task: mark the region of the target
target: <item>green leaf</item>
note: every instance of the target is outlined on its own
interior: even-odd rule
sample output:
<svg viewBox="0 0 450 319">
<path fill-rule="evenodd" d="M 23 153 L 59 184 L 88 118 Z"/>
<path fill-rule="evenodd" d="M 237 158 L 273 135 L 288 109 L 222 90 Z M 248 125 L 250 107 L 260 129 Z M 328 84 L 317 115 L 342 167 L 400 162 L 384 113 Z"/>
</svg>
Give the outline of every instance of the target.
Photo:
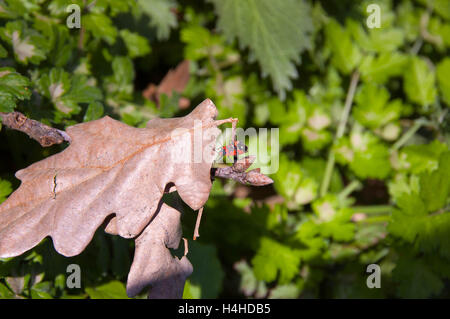
<svg viewBox="0 0 450 319">
<path fill-rule="evenodd" d="M 369 150 L 363 151 L 359 151 L 355 152 L 354 158 L 352 162 L 350 163 L 350 167 L 358 177 L 363 178 L 371 178 L 384 179 L 388 176 L 391 171 L 391 167 L 389 159 L 389 151 L 387 147 L 382 144 L 376 143 L 371 146 Z"/>
<path fill-rule="evenodd" d="M 224 50 L 223 45 L 223 38 L 217 35 L 212 34 L 209 30 L 201 26 L 197 25 L 190 25 L 187 27 L 182 29 L 180 37 L 183 43 L 185 43 L 184 54 L 187 59 L 192 60 L 199 60 L 208 57 L 209 55 L 216 56 L 223 53 Z"/>
<path fill-rule="evenodd" d="M 331 64 L 344 74 L 349 74 L 359 65 L 362 55 L 358 46 L 352 40 L 349 31 L 343 28 L 339 23 L 332 19 L 325 25 L 325 32 L 327 44 L 332 53 Z"/>
<path fill-rule="evenodd" d="M 137 0 L 138 6 L 142 11 L 142 12 L 150 17 L 150 25 L 156 28 L 157 32 L 156 32 L 158 40 L 163 40 L 168 39 L 170 34 L 170 30 L 178 26 L 176 15 L 171 10 L 177 7 L 176 1 L 170 0 Z"/>
<path fill-rule="evenodd" d="M 409 256 L 405 256 L 400 259 L 393 271 L 393 280 L 398 283 L 397 290 L 398 295 L 403 298 L 428 298 L 439 293 L 444 287 L 444 285 L 440 278 L 432 271 L 426 263 L 417 257 L 413 258 Z"/>
<path fill-rule="evenodd" d="M 354 238 L 355 228 L 354 223 L 351 223 L 351 219 L 353 212 L 350 208 L 342 206 L 336 196 L 329 194 L 313 202 L 312 207 L 314 212 L 317 216 L 317 221 L 319 225 L 318 230 L 324 238 L 330 237 L 337 241 L 349 241 Z"/>
<path fill-rule="evenodd" d="M 46 54 L 49 49 L 49 44 L 46 40 L 40 33 L 33 29 L 28 28 L 25 22 L 21 20 L 6 23 L 5 27 L 0 28 L 0 37 L 5 41 L 12 46 L 15 58 L 18 62 L 27 65 L 29 61 L 34 64 L 38 64 L 46 58 Z"/>
<path fill-rule="evenodd" d="M 269 297 L 269 299 L 294 299 L 298 298 L 298 296 L 301 290 L 296 284 L 288 284 L 284 285 L 280 285 L 271 290 Z"/>
<path fill-rule="evenodd" d="M 362 59 L 361 64 L 359 70 L 360 70 L 362 79 L 367 83 L 377 83 L 382 84 L 386 83 L 389 78 L 394 76 L 398 76 L 403 74 L 405 65 L 408 61 L 407 56 L 401 53 L 397 52 L 391 53 L 383 53 L 376 57 L 373 55 L 367 55 Z"/>
<path fill-rule="evenodd" d="M 143 56 L 149 53 L 150 51 L 150 47 L 146 38 L 138 34 L 125 29 L 120 31 L 120 34 L 125 43 L 130 57 L 133 58 Z"/>
<path fill-rule="evenodd" d="M 403 194 L 397 194 L 397 205 L 399 209 L 394 211 L 388 227 L 389 232 L 395 236 L 402 238 L 408 242 L 414 244 L 414 248 L 420 251 L 433 254 L 437 253 L 447 258 L 450 258 L 450 243 L 448 235 L 448 231 L 450 228 L 450 212 L 442 211 L 437 211 L 445 206 L 449 199 L 450 187 L 450 152 L 446 152 L 441 155 L 439 163 L 439 168 L 430 173 L 421 174 L 419 182 L 420 186 L 419 194 L 415 191 L 406 190 Z"/>
<path fill-rule="evenodd" d="M 450 106 L 450 58 L 446 57 L 448 58 L 444 58 L 437 66 L 436 69 L 436 73 L 440 91 L 442 96 L 442 100 L 446 103 L 449 108 Z"/>
<path fill-rule="evenodd" d="M 446 0 L 434 0 L 431 2 L 433 6 L 433 10 L 444 18 L 448 20 L 450 20 L 450 3 Z M 426 6 L 431 4 L 429 0 L 417 0 Z"/>
<path fill-rule="evenodd" d="M 391 173 L 391 166 L 389 156 L 390 156 L 388 147 L 370 132 L 361 132 L 355 129 L 350 136 L 350 143 L 338 144 L 341 150 L 337 150 L 340 155 L 336 158 L 340 161 L 344 160 L 344 164 L 347 160 L 351 169 L 359 178 L 371 178 L 384 179 Z M 348 149 L 350 145 L 352 149 Z"/>
<path fill-rule="evenodd" d="M 12 112 L 16 106 L 17 100 L 22 100 L 29 99 L 31 95 L 30 89 L 29 91 L 27 87 L 30 84 L 28 78 L 21 75 L 11 68 L 0 68 L 0 112 Z"/>
<path fill-rule="evenodd" d="M 52 289 L 51 282 L 45 281 L 47 282 L 41 282 L 34 285 L 31 289 L 31 295 L 32 299 L 53 299 L 52 294 L 51 295 Z"/>
<path fill-rule="evenodd" d="M 89 79 L 85 75 L 77 74 L 72 77 L 70 91 L 63 97 L 69 98 L 77 103 L 89 103 L 98 100 L 102 100 L 102 94 L 99 88 L 96 87 L 89 83 Z"/>
<path fill-rule="evenodd" d="M 369 29 L 367 34 L 363 28 L 363 24 L 358 21 L 348 19 L 346 22 L 346 26 L 359 46 L 365 50 L 363 51 L 374 53 L 389 53 L 394 51 L 402 45 L 404 41 L 404 33 L 402 29 L 389 27 Z"/>
<path fill-rule="evenodd" d="M 398 157 L 397 164 L 398 169 L 407 171 L 413 174 L 418 174 L 426 171 L 430 171 L 434 170 L 438 168 L 439 158 L 442 153 L 448 149 L 446 145 L 438 140 L 434 140 L 433 142 L 426 144 L 415 144 L 406 146 L 400 150 Z"/>
<path fill-rule="evenodd" d="M 104 14 L 94 13 L 90 13 L 83 16 L 82 19 L 82 23 L 85 29 L 92 33 L 95 38 L 100 38 L 107 42 L 107 43 L 111 45 L 115 43 L 117 36 L 117 28 L 113 25 L 112 21 L 109 17 Z"/>
<path fill-rule="evenodd" d="M 98 119 L 103 116 L 104 110 L 102 103 L 97 101 L 93 101 L 95 102 L 90 103 L 87 109 L 83 119 L 84 122 L 92 121 Z"/>
<path fill-rule="evenodd" d="M 262 70 L 263 77 L 270 75 L 274 87 L 280 97 L 284 99 L 285 91 L 292 88 L 291 79 L 299 77 L 294 63 L 300 63 L 300 54 L 306 49 L 310 47 L 310 41 L 309 34 L 312 30 L 312 24 L 309 13 L 309 8 L 305 1 L 289 0 L 282 1 L 262 0 L 208 0 L 214 4 L 218 19 L 218 27 L 229 41 L 238 38 L 241 49 L 250 48 L 250 62 L 257 60 Z"/>
<path fill-rule="evenodd" d="M 254 268 L 254 272 L 257 279 L 266 281 L 267 282 L 273 282 L 277 277 L 278 272 L 279 274 L 278 284 L 287 284 L 299 272 L 300 260 L 300 253 L 298 250 L 282 244 L 274 240 L 267 237 L 262 237 L 260 241 L 260 245 L 256 255 L 252 258 L 252 264 Z"/>
<path fill-rule="evenodd" d="M 130 58 L 126 57 L 118 56 L 120 57 L 114 57 L 112 64 L 113 75 L 105 78 L 105 82 L 104 85 L 107 92 L 114 95 L 118 99 L 127 99 L 131 98 L 133 90 L 133 80 L 135 75 L 134 70 L 133 64 Z"/>
<path fill-rule="evenodd" d="M 7 57 L 7 52 L 5 48 L 0 44 L 0 58 L 4 58 Z"/>
<path fill-rule="evenodd" d="M 446 203 L 448 199 L 450 192 L 450 152 L 446 152 L 441 155 L 439 162 L 439 168 L 430 173 L 425 173 L 420 176 L 420 194 L 423 200 L 426 205 L 428 212 L 433 212 L 443 207 Z"/>
<path fill-rule="evenodd" d="M 401 102 L 398 100 L 388 103 L 390 96 L 389 92 L 385 87 L 372 84 L 366 84 L 361 86 L 355 97 L 356 105 L 353 110 L 353 114 L 356 120 L 368 128 L 375 129 L 399 118 L 401 114 Z"/>
<path fill-rule="evenodd" d="M 85 289 L 87 293 L 91 299 L 129 299 L 127 295 L 126 296 L 126 291 L 125 287 L 123 283 L 119 281 L 114 280 L 100 286 L 92 287 L 88 287 Z"/>
<path fill-rule="evenodd" d="M 51 100 L 55 106 L 57 110 L 65 114 L 76 114 L 81 110 L 79 103 L 88 103 L 102 99 L 102 94 L 100 90 L 94 86 L 90 85 L 87 76 L 80 74 L 76 74 L 71 77 L 67 72 L 60 68 L 52 68 L 48 74 L 42 74 L 37 83 L 37 87 L 41 94 L 42 94 Z"/>
<path fill-rule="evenodd" d="M 12 192 L 12 187 L 10 182 L 5 180 L 0 179 L 0 203 L 1 203 L 6 200 L 7 196 Z"/>
<path fill-rule="evenodd" d="M 1 283 L 0 284 L 0 298 L 3 299 L 10 299 L 14 298 L 15 294 L 7 288 L 8 287 Z"/>
<path fill-rule="evenodd" d="M 239 289 L 247 296 L 252 296 L 256 292 L 263 287 L 265 287 L 265 283 L 262 281 L 260 281 L 256 278 L 252 269 L 244 259 L 234 264 L 234 268 L 240 275 L 240 282 Z"/>
<path fill-rule="evenodd" d="M 430 33 L 435 37 L 435 40 L 433 44 L 436 46 L 438 51 L 445 51 L 445 47 L 450 47 L 450 24 L 448 23 L 443 23 L 439 18 L 433 17 L 430 20 L 428 28 Z"/>
<path fill-rule="evenodd" d="M 409 66 L 406 70 L 404 74 L 404 90 L 406 94 L 410 101 L 414 102 L 422 106 L 427 106 L 433 103 L 436 97 L 435 76 L 434 72 L 430 70 L 425 60 L 423 60 L 417 57 L 410 57 Z"/>
<path fill-rule="evenodd" d="M 190 296 L 197 299 L 201 298 L 205 298 L 209 299 L 218 297 L 222 289 L 222 282 L 224 278 L 224 272 L 217 255 L 217 250 L 215 246 L 210 244 L 202 244 L 197 242 L 189 241 L 189 259 L 193 266 L 194 271 L 189 278 L 190 286 L 191 288 L 189 292 Z"/>
</svg>

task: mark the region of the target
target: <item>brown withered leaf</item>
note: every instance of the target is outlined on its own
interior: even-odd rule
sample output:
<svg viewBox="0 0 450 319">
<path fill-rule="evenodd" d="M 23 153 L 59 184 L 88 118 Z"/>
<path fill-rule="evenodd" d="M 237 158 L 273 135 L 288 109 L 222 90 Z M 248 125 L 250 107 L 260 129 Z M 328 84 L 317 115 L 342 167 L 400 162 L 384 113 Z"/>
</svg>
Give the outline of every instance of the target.
<svg viewBox="0 0 450 319">
<path fill-rule="evenodd" d="M 144 274 L 161 271 L 150 266 L 167 263 L 167 254 L 161 251 L 173 245 L 178 236 L 158 237 L 161 230 L 155 230 L 159 224 L 164 224 L 165 231 L 178 229 L 180 222 L 172 217 L 163 217 L 175 214 L 165 207 L 154 217 L 167 186 L 171 184 L 170 191 L 176 190 L 183 201 L 194 210 L 203 207 L 209 195 L 211 187 L 211 166 L 215 156 L 214 143 L 220 131 L 217 127 L 219 121 L 214 121 L 218 111 L 209 98 L 195 108 L 189 115 L 179 118 L 150 120 L 146 128 L 134 128 L 107 117 L 98 120 L 69 127 L 67 132 L 71 140 L 70 146 L 63 151 L 17 172 L 15 176 L 22 181 L 21 185 L 0 207 L 0 257 L 11 257 L 19 255 L 35 246 L 46 236 L 51 236 L 55 248 L 61 255 L 72 256 L 81 253 L 92 238 L 96 230 L 106 219 L 110 220 L 106 231 L 127 238 L 133 238 L 139 235 L 135 260 L 131 274 L 132 283 L 128 286 L 131 293 L 137 292 L 135 270 L 143 267 L 142 262 L 151 263 L 145 266 Z M 202 160 L 194 161 L 194 140 L 201 145 Z M 138 254 L 147 248 L 156 259 L 146 260 Z M 172 265 L 170 269 L 177 273 L 179 269 L 186 269 L 186 261 L 181 260 L 181 266 Z M 156 279 L 160 278 L 167 283 L 169 279 L 154 275 Z M 180 160 L 184 153 L 190 160 Z M 145 242 L 153 243 L 148 247 L 142 248 Z M 202 129 L 199 136 L 194 127 Z M 153 233 L 157 236 L 149 240 Z"/>
<path fill-rule="evenodd" d="M 127 292 L 128 296 L 132 297 L 138 294 L 144 287 L 151 286 L 149 298 L 181 298 L 185 281 L 188 276 L 192 273 L 193 269 L 185 255 L 180 259 L 172 256 L 168 248 L 178 249 L 181 238 L 181 233 L 180 212 L 166 204 L 162 204 L 161 208 L 154 219 L 137 238 L 135 242 L 135 253 L 133 262 L 128 276 L 127 285 Z"/>
<path fill-rule="evenodd" d="M 153 100 L 158 106 L 161 94 L 165 94 L 169 97 L 174 93 L 172 92 L 182 93 L 186 86 L 189 80 L 189 60 L 184 60 L 173 70 L 169 70 L 158 86 L 152 83 L 143 91 L 143 95 L 146 99 Z M 189 99 L 182 97 L 179 100 L 179 106 L 181 109 L 185 109 L 189 107 L 190 103 Z"/>
</svg>

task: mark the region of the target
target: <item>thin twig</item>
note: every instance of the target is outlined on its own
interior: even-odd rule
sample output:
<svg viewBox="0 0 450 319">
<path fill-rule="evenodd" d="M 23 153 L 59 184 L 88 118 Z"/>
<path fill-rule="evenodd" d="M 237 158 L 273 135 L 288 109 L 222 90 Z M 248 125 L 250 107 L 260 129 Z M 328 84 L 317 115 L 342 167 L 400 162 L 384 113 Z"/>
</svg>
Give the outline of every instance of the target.
<svg viewBox="0 0 450 319">
<path fill-rule="evenodd" d="M 44 147 L 51 146 L 55 144 L 59 144 L 65 141 L 70 143 L 71 139 L 69 135 L 65 132 L 48 126 L 35 120 L 29 119 L 26 116 L 19 112 L 5 113 L 0 112 L 0 116 L 2 119 L 2 124 L 12 129 L 20 131 L 25 133 L 32 138 L 40 143 Z"/>
<path fill-rule="evenodd" d="M 354 96 L 358 82 L 359 78 L 359 72 L 355 71 L 352 75 L 351 80 L 347 94 L 345 103 L 338 126 L 334 142 L 335 143 L 343 136 L 350 112 Z M 331 178 L 334 167 L 335 159 L 334 153 L 331 147 L 329 154 L 325 172 L 320 191 L 320 196 L 323 196 L 327 193 Z"/>
<path fill-rule="evenodd" d="M 199 233 L 200 222 L 202 217 L 203 210 L 203 206 L 199 211 L 197 217 L 196 223 L 194 231 L 193 239 L 195 240 L 200 236 Z"/>
<path fill-rule="evenodd" d="M 188 240 L 186 238 L 182 238 L 184 242 L 184 256 L 188 256 L 187 255 L 189 251 L 188 244 Z"/>
</svg>

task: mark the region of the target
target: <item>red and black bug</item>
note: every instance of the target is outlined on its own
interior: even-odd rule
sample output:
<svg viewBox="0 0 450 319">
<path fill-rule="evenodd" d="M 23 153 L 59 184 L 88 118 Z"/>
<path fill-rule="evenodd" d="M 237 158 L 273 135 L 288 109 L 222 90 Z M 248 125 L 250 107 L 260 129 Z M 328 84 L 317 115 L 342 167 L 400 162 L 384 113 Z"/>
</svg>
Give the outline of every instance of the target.
<svg viewBox="0 0 450 319">
<path fill-rule="evenodd" d="M 247 146 L 243 143 L 237 140 L 235 140 L 234 145 L 230 143 L 229 145 L 225 146 L 223 146 L 222 151 L 223 156 L 232 156 L 236 157 L 237 155 L 241 155 L 247 152 L 248 150 Z"/>
</svg>

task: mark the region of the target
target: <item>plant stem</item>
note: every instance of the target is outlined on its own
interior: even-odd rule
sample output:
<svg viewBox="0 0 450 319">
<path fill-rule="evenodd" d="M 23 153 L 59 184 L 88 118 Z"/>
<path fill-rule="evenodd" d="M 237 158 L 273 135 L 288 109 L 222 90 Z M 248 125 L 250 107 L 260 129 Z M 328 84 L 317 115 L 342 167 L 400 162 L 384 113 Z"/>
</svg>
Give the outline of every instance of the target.
<svg viewBox="0 0 450 319">
<path fill-rule="evenodd" d="M 361 187 L 361 182 L 357 180 L 354 180 L 349 184 L 339 193 L 338 197 L 342 199 L 344 199 L 348 197 L 351 193 Z"/>
<path fill-rule="evenodd" d="M 390 218 L 390 216 L 384 215 L 378 215 L 380 216 L 375 216 L 360 220 L 358 223 L 370 224 L 383 223 L 389 222 Z"/>
<path fill-rule="evenodd" d="M 373 215 L 384 214 L 388 214 L 392 212 L 393 208 L 393 206 L 389 205 L 376 205 L 372 206 L 353 206 L 352 209 L 357 213 L 361 213 Z"/>
<path fill-rule="evenodd" d="M 333 143 L 336 143 L 338 139 L 343 136 L 350 112 L 354 96 L 358 82 L 359 78 L 359 72 L 355 71 L 352 75 L 351 80 L 347 94 L 345 103 L 344 108 L 341 115 L 336 133 Z M 334 169 L 335 157 L 333 152 L 333 148 L 331 147 L 328 157 L 325 174 L 322 182 L 320 192 L 320 196 L 323 197 L 327 193 L 331 179 L 332 174 Z"/>
<path fill-rule="evenodd" d="M 399 149 L 416 133 L 421 127 L 427 123 L 426 119 L 421 118 L 417 120 L 416 120 L 413 126 L 391 147 L 391 152 L 395 151 Z"/>
</svg>

